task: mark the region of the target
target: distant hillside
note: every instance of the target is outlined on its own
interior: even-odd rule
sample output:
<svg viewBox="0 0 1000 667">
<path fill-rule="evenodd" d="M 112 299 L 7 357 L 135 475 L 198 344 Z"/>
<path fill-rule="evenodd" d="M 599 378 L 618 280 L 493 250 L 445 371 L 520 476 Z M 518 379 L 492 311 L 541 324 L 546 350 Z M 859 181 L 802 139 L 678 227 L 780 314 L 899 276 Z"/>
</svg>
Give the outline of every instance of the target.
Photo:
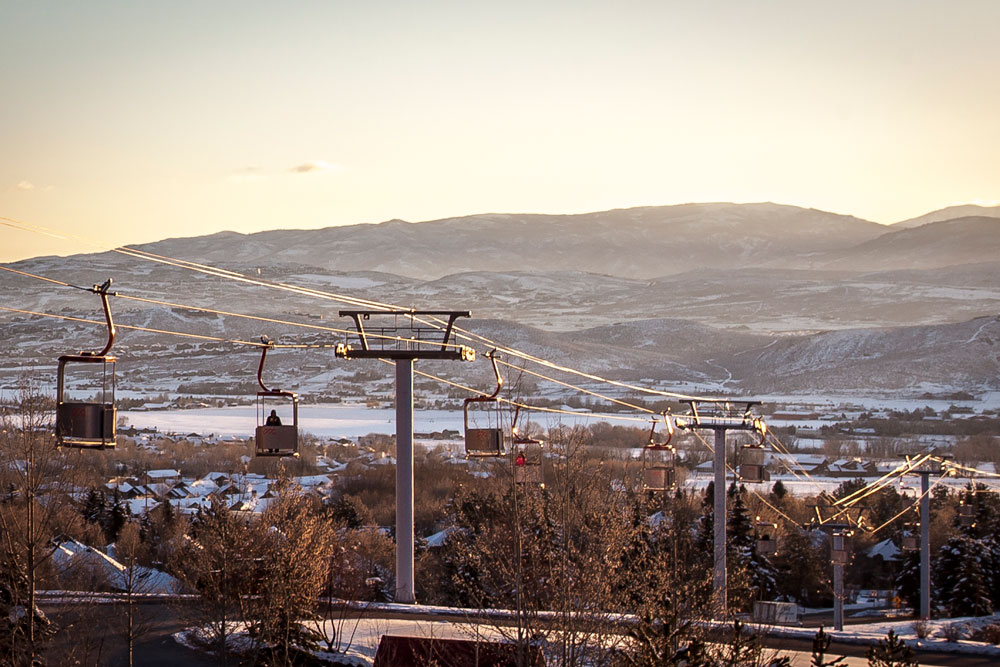
<svg viewBox="0 0 1000 667">
<path fill-rule="evenodd" d="M 328 345 L 344 340 L 343 302 L 331 293 L 413 308 L 471 310 L 476 320 L 462 323 L 505 345 L 598 375 L 715 392 L 912 392 L 927 384 L 975 391 L 997 386 L 1000 333 L 993 317 L 1000 311 L 1000 218 L 975 216 L 898 229 L 814 210 L 770 204 L 691 204 L 565 216 L 485 215 L 413 224 L 400 221 L 312 231 L 275 231 L 249 235 L 226 233 L 191 239 L 171 239 L 143 247 L 152 252 L 242 273 L 253 278 L 327 292 L 327 296 L 281 291 L 114 253 L 38 258 L 17 263 L 17 269 L 86 287 L 112 277 L 121 294 L 253 315 L 250 319 L 125 299 L 112 301 L 119 332 L 115 350 L 122 362 L 121 389 L 145 394 L 176 390 L 230 394 L 253 390 L 258 352 L 224 340 L 253 340 L 265 333 L 284 343 L 323 344 L 310 349 L 274 353 L 275 382 L 319 396 L 365 395 L 371 366 L 345 364 L 333 358 Z M 0 383 L 11 386 L 24 369 L 36 369 L 50 385 L 58 355 L 103 345 L 100 325 L 0 312 L 0 324 L 15 350 L 0 367 Z M 101 321 L 100 303 L 93 295 L 0 271 L 5 306 Z M 427 362 L 425 371 L 490 385 L 490 366 Z M 141 327 L 216 337 L 218 341 L 144 333 L 128 327 Z"/>
<path fill-rule="evenodd" d="M 1000 255 L 1000 218 L 979 216 L 930 223 L 917 227 L 892 231 L 847 249 L 830 251 L 812 256 L 800 262 L 800 266 L 818 269 L 865 271 L 880 270 L 931 269 L 970 264 L 994 262 Z"/>
<path fill-rule="evenodd" d="M 885 231 L 883 225 L 817 210 L 773 204 L 731 204 L 719 203 L 624 209 L 575 215 L 488 214 L 417 223 L 396 220 L 374 225 L 359 225 L 313 230 L 283 230 L 244 235 L 227 232 L 203 237 L 167 240 L 139 247 L 146 251 L 210 264 L 305 265 L 340 271 L 380 271 L 426 280 L 469 271 L 527 271 L 580 270 L 628 278 L 648 278 L 700 268 L 760 265 L 773 257 L 845 248 L 874 238 Z"/>
<path fill-rule="evenodd" d="M 801 391 L 820 386 L 830 390 L 873 392 L 897 389 L 912 392 L 935 387 L 997 388 L 1000 375 L 1000 317 L 986 317 L 956 324 L 829 332 L 809 336 L 780 338 L 761 350 L 731 356 L 727 368 L 740 382 L 740 386 L 752 392 Z"/>
<path fill-rule="evenodd" d="M 912 219 L 900 221 L 891 225 L 893 229 L 911 228 L 921 226 L 926 224 L 965 217 L 1000 217 L 1000 206 L 984 206 L 968 204 L 953 206 L 934 211 Z"/>
</svg>

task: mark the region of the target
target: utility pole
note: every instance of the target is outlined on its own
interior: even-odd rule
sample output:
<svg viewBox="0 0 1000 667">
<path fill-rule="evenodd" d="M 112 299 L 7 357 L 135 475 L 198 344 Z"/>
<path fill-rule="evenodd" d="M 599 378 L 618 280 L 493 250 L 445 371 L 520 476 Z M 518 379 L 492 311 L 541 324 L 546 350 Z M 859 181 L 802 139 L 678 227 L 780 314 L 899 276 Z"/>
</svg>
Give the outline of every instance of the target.
<svg viewBox="0 0 1000 667">
<path fill-rule="evenodd" d="M 678 417 L 675 421 L 678 427 L 688 429 L 712 429 L 715 435 L 713 467 L 714 477 L 714 512 L 713 605 L 720 620 L 727 616 L 727 589 L 726 522 L 727 518 L 726 499 L 726 443 L 728 430 L 757 430 L 763 436 L 767 433 L 762 421 L 751 414 L 751 408 L 761 403 L 757 401 L 745 401 L 743 413 L 735 413 L 728 402 L 712 402 L 688 400 L 691 410 L 686 418 Z M 698 402 L 709 404 L 709 413 L 699 412 Z M 762 479 L 752 479 L 748 481 L 762 481 L 763 465 L 757 465 L 755 471 Z"/>
<path fill-rule="evenodd" d="M 345 343 L 337 344 L 336 356 L 347 359 L 387 359 L 395 363 L 396 461 L 396 586 L 394 601 L 411 604 L 415 602 L 414 564 L 415 554 L 414 537 L 413 372 L 414 361 L 421 359 L 475 361 L 475 350 L 463 345 L 452 344 L 450 340 L 455 320 L 460 317 L 471 317 L 469 311 L 340 311 L 340 317 L 350 316 L 354 321 L 356 337 L 361 349 L 356 349 Z M 366 327 L 364 323 L 374 316 L 392 318 L 391 323 L 376 328 Z M 444 329 L 431 325 L 420 317 L 437 319 L 448 318 Z"/>
</svg>

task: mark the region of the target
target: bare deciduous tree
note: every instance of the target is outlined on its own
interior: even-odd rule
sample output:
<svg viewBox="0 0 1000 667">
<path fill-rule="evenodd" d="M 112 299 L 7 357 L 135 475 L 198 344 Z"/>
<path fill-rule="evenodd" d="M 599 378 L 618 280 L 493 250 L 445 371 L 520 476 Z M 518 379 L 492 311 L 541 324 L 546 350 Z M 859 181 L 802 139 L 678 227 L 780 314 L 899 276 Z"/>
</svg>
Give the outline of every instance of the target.
<svg viewBox="0 0 1000 667">
<path fill-rule="evenodd" d="M 2 594 L 14 615 L 5 632 L 4 649 L 10 664 L 34 664 L 39 662 L 43 644 L 55 631 L 37 606 L 36 592 L 39 581 L 49 566 L 54 547 L 52 538 L 61 532 L 61 525 L 70 516 L 68 491 L 73 488 L 72 466 L 57 448 L 52 428 L 51 401 L 39 393 L 29 378 L 23 376 L 12 406 L 4 408 L 0 423 L 0 552 L 0 571 L 4 572 Z"/>
<path fill-rule="evenodd" d="M 115 548 L 116 559 L 126 568 L 118 574 L 114 584 L 124 592 L 124 599 L 122 610 L 122 633 L 126 642 L 129 667 L 134 664 L 134 648 L 137 641 L 151 631 L 152 625 L 149 615 L 145 613 L 139 603 L 143 595 L 151 592 L 153 570 L 143 566 L 142 561 L 147 559 L 146 547 L 140 539 L 138 526 L 131 520 L 122 527 Z"/>
</svg>

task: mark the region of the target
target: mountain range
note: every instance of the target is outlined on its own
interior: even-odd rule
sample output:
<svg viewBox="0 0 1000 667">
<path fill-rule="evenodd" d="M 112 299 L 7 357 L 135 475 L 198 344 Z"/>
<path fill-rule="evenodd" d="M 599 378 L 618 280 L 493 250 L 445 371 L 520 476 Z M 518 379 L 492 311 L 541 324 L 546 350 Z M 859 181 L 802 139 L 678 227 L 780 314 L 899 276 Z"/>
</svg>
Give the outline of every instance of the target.
<svg viewBox="0 0 1000 667">
<path fill-rule="evenodd" d="M 246 235 L 232 232 L 134 246 L 141 251 L 233 271 L 250 277 L 409 307 L 472 310 L 476 319 L 467 325 L 501 343 L 593 373 L 735 392 L 890 392 L 958 388 L 974 392 L 1000 389 L 1000 330 L 994 316 L 1000 311 L 1000 207 L 956 207 L 887 226 L 847 216 L 784 205 L 715 203 L 627 209 L 577 215 L 488 214 L 419 223 L 398 221 L 314 230 L 278 230 Z M 347 325 L 337 314 L 341 301 L 280 292 L 115 253 L 27 259 L 11 267 L 80 285 L 96 284 L 111 276 L 123 294 L 340 329 Z M 254 354 L 228 352 L 223 345 L 122 330 L 119 356 L 143 363 L 143 372 L 133 377 L 138 392 L 212 380 L 216 387 L 243 386 Z M 244 340 L 265 332 L 288 340 L 340 338 L 344 335 L 119 299 L 115 304 L 119 323 Z M 0 377 L 7 385 L 17 370 L 35 364 L 43 367 L 67 347 L 85 347 L 94 327 L 25 316 L 0 315 L 18 353 L 0 366 Z M 4 272 L 0 284 L 13 307 L 99 319 L 97 298 Z M 360 367 L 346 368 L 329 354 L 308 350 L 291 382 L 315 392 L 328 391 L 330 383 L 349 383 Z M 443 365 L 441 371 L 459 377 L 470 370 Z"/>
</svg>

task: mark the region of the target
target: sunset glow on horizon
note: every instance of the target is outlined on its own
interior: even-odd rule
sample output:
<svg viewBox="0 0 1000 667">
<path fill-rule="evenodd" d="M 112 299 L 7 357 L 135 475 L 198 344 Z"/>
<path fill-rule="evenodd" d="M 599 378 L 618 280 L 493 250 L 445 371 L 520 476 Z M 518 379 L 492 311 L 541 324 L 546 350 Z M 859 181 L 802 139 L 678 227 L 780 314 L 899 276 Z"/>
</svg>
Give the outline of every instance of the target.
<svg viewBox="0 0 1000 667">
<path fill-rule="evenodd" d="M 322 227 L 400 219 L 417 221 L 488 212 L 561 214 L 693 202 L 772 202 L 811 207 L 889 224 L 958 203 L 995 203 L 1000 197 L 1000 56 L 995 47 L 1000 5 L 992 0 L 815 4 L 789 1 L 694 4 L 668 1 L 505 3 L 498 5 L 439 0 L 422 3 L 313 1 L 287 4 L 253 1 L 146 3 L 0 0 L 0 86 L 0 215 L 89 238 L 102 247 L 219 232 Z M 0 261 L 96 249 L 0 226 Z"/>
</svg>

